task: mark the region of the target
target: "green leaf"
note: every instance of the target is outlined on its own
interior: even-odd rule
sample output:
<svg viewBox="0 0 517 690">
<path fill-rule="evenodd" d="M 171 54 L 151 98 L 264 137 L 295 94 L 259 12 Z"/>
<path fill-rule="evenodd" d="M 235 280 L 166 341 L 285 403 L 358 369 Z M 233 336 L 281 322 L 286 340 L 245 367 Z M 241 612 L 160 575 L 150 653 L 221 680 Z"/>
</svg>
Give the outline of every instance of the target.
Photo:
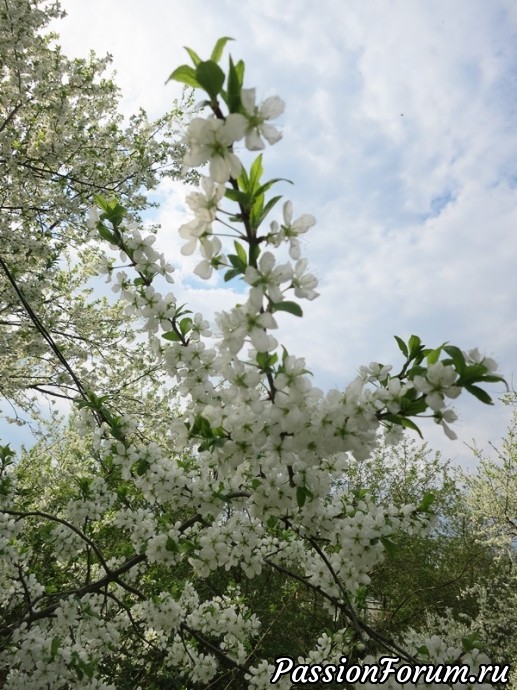
<svg viewBox="0 0 517 690">
<path fill-rule="evenodd" d="M 187 305 L 183 304 L 178 307 L 177 308 L 174 314 L 174 319 L 178 319 L 183 315 L 192 313 L 192 310 L 186 309 L 183 308 Z"/>
<path fill-rule="evenodd" d="M 471 385 L 465 385 L 465 389 L 484 404 L 490 405 L 494 404 L 489 394 L 485 391 L 477 386 Z"/>
<path fill-rule="evenodd" d="M 149 470 L 150 466 L 149 462 L 148 461 L 144 459 L 140 459 L 136 464 L 136 472 L 138 476 L 142 476 Z"/>
<path fill-rule="evenodd" d="M 51 659 L 52 661 L 56 657 L 61 641 L 59 637 L 54 637 L 51 643 L 51 647 L 50 651 Z"/>
<path fill-rule="evenodd" d="M 272 178 L 272 179 L 263 184 L 257 188 L 256 193 L 258 194 L 262 194 L 266 192 L 275 184 L 281 182 L 285 182 L 293 185 L 293 182 L 286 178 Z"/>
<path fill-rule="evenodd" d="M 416 650 L 418 654 L 423 655 L 429 657 L 430 655 L 430 653 L 428 647 L 424 645 L 418 647 L 417 650 Z"/>
<path fill-rule="evenodd" d="M 450 345 L 445 345 L 444 350 L 452 359 L 455 367 L 459 375 L 462 375 L 466 367 L 466 363 L 465 358 L 462 352 L 458 347 Z"/>
<path fill-rule="evenodd" d="M 245 167 L 243 166 L 241 170 L 241 172 L 238 178 L 237 179 L 239 189 L 243 191 L 248 192 L 249 182 L 249 178 Z"/>
<path fill-rule="evenodd" d="M 424 367 L 417 365 L 416 365 L 412 367 L 407 371 L 407 377 L 411 380 L 417 375 L 425 377 L 427 373 L 427 369 Z"/>
<path fill-rule="evenodd" d="M 423 436 L 421 431 L 417 425 L 412 420 L 407 418 L 408 417 L 401 417 L 400 420 L 400 425 L 406 428 L 412 429 L 412 430 L 417 432 L 419 436 L 423 439 Z"/>
<path fill-rule="evenodd" d="M 228 83 L 226 100 L 230 113 L 235 113 L 240 111 L 242 103 L 241 98 L 242 81 L 239 76 L 236 68 L 230 55 L 229 64 Z"/>
<path fill-rule="evenodd" d="M 406 358 L 407 357 L 409 356 L 409 352 L 407 347 L 403 340 L 399 337 L 398 336 L 394 336 L 399 348 Z"/>
<path fill-rule="evenodd" d="M 435 364 L 439 359 L 442 349 L 441 347 L 435 349 L 430 351 L 427 355 L 427 360 L 428 364 Z"/>
<path fill-rule="evenodd" d="M 199 63 L 196 68 L 196 78 L 203 89 L 207 92 L 211 99 L 215 99 L 220 92 L 223 86 L 225 78 L 224 73 L 215 61 L 208 61 Z"/>
<path fill-rule="evenodd" d="M 123 219 L 126 214 L 126 209 L 118 203 L 118 199 L 112 199 L 106 203 L 106 208 L 104 212 L 101 216 L 101 220 L 107 219 L 113 226 L 119 226 Z"/>
<path fill-rule="evenodd" d="M 213 433 L 209 422 L 206 418 L 201 415 L 197 415 L 191 430 L 191 436 L 195 436 L 195 435 L 210 439 L 213 438 Z"/>
<path fill-rule="evenodd" d="M 4 446 L 0 446 L 0 458 L 4 466 L 12 464 L 11 457 L 15 457 L 16 453 L 10 447 L 10 442 Z"/>
<path fill-rule="evenodd" d="M 484 382 L 497 383 L 506 383 L 504 377 L 493 374 L 489 374 L 491 375 L 483 375 L 479 380 Z"/>
<path fill-rule="evenodd" d="M 397 547 L 396 543 L 392 541 L 389 537 L 384 536 L 380 536 L 380 541 L 383 545 L 384 546 L 389 557 L 393 557 L 396 553 L 397 551 Z"/>
<path fill-rule="evenodd" d="M 245 208 L 249 208 L 251 201 L 251 197 L 247 192 L 233 189 L 227 189 L 225 193 L 225 197 L 229 199 L 238 203 Z"/>
<path fill-rule="evenodd" d="M 169 536 L 167 537 L 166 546 L 166 550 L 172 553 L 179 553 L 180 550 L 178 545 L 176 541 L 174 540 Z"/>
<path fill-rule="evenodd" d="M 234 241 L 234 245 L 238 256 L 243 264 L 247 265 L 247 257 L 248 259 L 245 249 L 236 241 Z"/>
<path fill-rule="evenodd" d="M 249 183 L 249 192 L 253 195 L 258 188 L 258 184 L 263 173 L 262 154 L 259 154 L 255 159 L 252 164 L 250 170 Z"/>
<path fill-rule="evenodd" d="M 303 317 L 303 312 L 301 308 L 297 303 L 290 301 L 282 301 L 284 302 L 272 303 L 270 305 L 274 311 L 284 311 L 292 314 L 299 317 Z"/>
<path fill-rule="evenodd" d="M 167 332 L 162 334 L 162 338 L 166 340 L 174 342 L 181 341 L 181 336 L 177 333 L 173 331 L 169 331 Z"/>
<path fill-rule="evenodd" d="M 173 71 L 166 82 L 173 80 L 183 83 L 194 88 L 201 88 L 202 86 L 199 82 L 196 76 L 196 71 L 191 66 L 187 65 L 181 65 Z"/>
<path fill-rule="evenodd" d="M 296 498 L 298 507 L 302 508 L 304 505 L 308 497 L 312 497 L 312 492 L 305 486 L 298 486 L 296 490 Z"/>
<path fill-rule="evenodd" d="M 415 335 L 411 335 L 408 342 L 409 350 L 409 354 L 413 359 L 417 355 L 419 350 L 421 346 L 421 339 Z"/>
<path fill-rule="evenodd" d="M 422 439 L 424 438 L 418 426 L 411 420 L 401 415 L 397 415 L 389 413 L 384 413 L 383 418 L 387 421 L 400 426 L 411 429 L 417 432 Z"/>
<path fill-rule="evenodd" d="M 234 268 L 229 270 L 224 274 L 224 282 L 228 282 L 234 278 L 242 273 L 242 271 L 238 269 Z"/>
<path fill-rule="evenodd" d="M 187 51 L 193 62 L 196 67 L 201 61 L 200 57 L 199 57 L 195 51 L 190 48 L 186 46 L 184 46 L 185 50 Z"/>
<path fill-rule="evenodd" d="M 422 500 L 417 508 L 418 512 L 428 512 L 430 507 L 435 501 L 435 495 L 431 492 L 426 492 L 423 497 Z"/>
<path fill-rule="evenodd" d="M 478 636 L 478 632 L 472 632 L 472 633 L 462 638 L 462 644 L 464 651 L 471 651 L 475 649 L 482 650 L 483 645 L 484 646 Z"/>
<path fill-rule="evenodd" d="M 239 60 L 235 66 L 236 73 L 239 80 L 241 86 L 243 85 L 244 81 L 245 65 L 243 61 Z"/>
<path fill-rule="evenodd" d="M 180 321 L 179 325 L 181 333 L 185 336 L 191 329 L 193 321 L 190 317 L 185 317 Z"/>
<path fill-rule="evenodd" d="M 405 416 L 409 417 L 423 414 L 427 409 L 427 404 L 424 397 L 414 402 L 407 405 L 402 405 L 401 410 Z"/>
<path fill-rule="evenodd" d="M 230 254 L 229 253 L 228 258 L 233 267 L 238 270 L 239 273 L 243 273 L 245 270 L 247 266 L 247 264 L 241 260 L 241 259 L 238 255 Z"/>
<path fill-rule="evenodd" d="M 256 356 L 256 360 L 261 369 L 265 371 L 271 368 L 278 360 L 278 356 L 276 353 L 272 354 L 265 352 L 258 352 Z"/>
<path fill-rule="evenodd" d="M 278 518 L 274 515 L 270 515 L 268 518 L 266 523 L 269 529 L 274 529 L 276 526 L 278 522 Z"/>
<path fill-rule="evenodd" d="M 94 198 L 96 203 L 104 212 L 108 211 L 109 208 L 107 199 L 101 195 L 94 195 Z"/>
<path fill-rule="evenodd" d="M 220 37 L 217 41 L 211 54 L 211 60 L 217 63 L 221 59 L 223 51 L 226 45 L 229 41 L 233 41 L 234 39 L 230 37 Z"/>
<path fill-rule="evenodd" d="M 99 223 L 97 227 L 99 234 L 103 239 L 111 244 L 116 246 L 117 242 L 114 234 L 110 231 L 102 224 Z"/>
<path fill-rule="evenodd" d="M 272 209 L 278 202 L 282 198 L 281 194 L 270 199 L 265 206 L 266 207 L 261 208 L 259 213 L 256 213 L 255 208 L 252 209 L 251 218 L 252 226 L 256 227 L 260 226 L 263 221 L 267 216 Z"/>
</svg>

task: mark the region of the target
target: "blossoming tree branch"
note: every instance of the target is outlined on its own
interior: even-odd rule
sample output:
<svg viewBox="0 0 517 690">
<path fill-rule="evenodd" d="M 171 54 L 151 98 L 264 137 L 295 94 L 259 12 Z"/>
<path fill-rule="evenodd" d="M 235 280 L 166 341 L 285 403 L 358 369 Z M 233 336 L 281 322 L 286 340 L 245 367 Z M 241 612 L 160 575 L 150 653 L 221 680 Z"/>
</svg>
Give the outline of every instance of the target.
<svg viewBox="0 0 517 690">
<path fill-rule="evenodd" d="M 405 663 L 466 663 L 474 670 L 487 660 L 473 637 L 449 640 L 427 631 L 396 639 L 378 629 L 368 615 L 368 587 L 372 570 L 389 555 L 400 532 L 421 534 L 430 528 L 433 495 L 423 495 L 421 502 L 401 507 L 378 503 L 368 490 L 344 491 L 338 485 L 352 458 L 363 460 L 375 450 L 382 432 L 395 444 L 406 429 L 419 434 L 418 419 L 431 416 L 451 439 L 456 416 L 449 404 L 465 392 L 490 405 L 484 384 L 503 381 L 491 359 L 447 343 L 427 348 L 417 336 L 397 340 L 402 355 L 399 367 L 370 362 L 343 391 L 315 389 L 304 361 L 280 345 L 277 313 L 303 318 L 303 301 L 317 299 L 317 282 L 301 254 L 300 239 L 316 223 L 312 215 L 295 213 L 292 203 L 273 191 L 280 180 L 263 180 L 262 151 L 282 138 L 273 122 L 285 109 L 278 96 L 257 104 L 255 89 L 245 87 L 244 63 L 230 58 L 226 71 L 220 66 L 228 38 L 221 38 L 206 61 L 187 48 L 192 63 L 175 69 L 169 77 L 201 92 L 203 99 L 185 134 L 184 171 L 199 169 L 199 187 L 186 198 L 192 216 L 179 228 L 184 254 L 200 253 L 195 274 L 205 280 L 215 271 L 245 287 L 241 303 L 217 315 L 214 326 L 161 289 L 165 281 L 173 283 L 172 265 L 154 248 L 155 234 L 132 219 L 119 199 L 99 194 L 88 221 L 89 242 L 101 241 L 107 250 L 99 265 L 131 316 L 141 320 L 156 369 L 168 375 L 181 399 L 163 434 L 152 437 L 152 422 L 118 410 L 111 397 L 93 389 L 69 368 L 62 352 L 60 361 L 76 394 L 75 425 L 91 459 L 61 506 L 42 506 L 19 490 L 10 447 L 2 447 L 0 485 L 2 616 L 0 627 L 0 676 L 3 688 L 136 688 L 147 666 L 169 687 L 225 687 L 267 689 L 275 672 L 274 659 L 262 654 L 275 621 L 261 622 L 247 583 L 272 580 L 316 601 L 334 627 L 317 630 L 302 663 L 336 663 L 342 656 L 363 663 L 391 654 Z M 1 266 L 26 308 L 31 308 L 6 261 Z M 47 567 L 36 567 L 35 543 L 43 543 Z M 258 153 L 247 168 L 239 156 L 244 149 Z M 290 678 L 281 677 L 276 687 L 291 688 Z M 43 321 L 37 327 L 50 338 Z M 128 685 L 127 668 L 136 682 Z"/>
</svg>

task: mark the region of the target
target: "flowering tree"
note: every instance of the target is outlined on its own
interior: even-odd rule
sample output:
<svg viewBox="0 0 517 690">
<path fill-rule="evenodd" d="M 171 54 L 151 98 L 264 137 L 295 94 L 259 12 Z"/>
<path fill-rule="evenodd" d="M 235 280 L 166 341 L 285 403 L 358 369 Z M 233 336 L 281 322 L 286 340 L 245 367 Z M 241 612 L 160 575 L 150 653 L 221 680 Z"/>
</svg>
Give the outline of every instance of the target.
<svg viewBox="0 0 517 690">
<path fill-rule="evenodd" d="M 489 649 L 498 649 L 512 665 L 514 684 L 517 678 L 515 669 L 517 642 L 517 568 L 515 547 L 517 534 L 517 411 L 514 410 L 508 431 L 499 449 L 494 448 L 497 457 L 492 459 L 478 449 L 473 449 L 479 462 L 475 473 L 462 476 L 466 485 L 467 503 L 479 542 L 490 548 L 499 565 L 497 577 L 486 578 L 470 588 L 469 594 L 479 602 L 480 612 L 477 623 L 483 636 L 489 641 Z M 515 392 L 504 399 L 506 404 L 515 405 L 517 398 Z"/>
<path fill-rule="evenodd" d="M 272 575 L 282 595 L 294 586 L 303 606 L 313 601 L 326 616 L 303 644 L 306 663 L 334 662 L 341 656 L 364 662 L 391 653 L 408 662 L 464 662 L 474 669 L 485 660 L 471 637 L 449 641 L 419 633 L 398 640 L 378 631 L 368 618 L 366 603 L 372 570 L 384 560 L 399 533 L 418 533 L 428 528 L 432 494 L 406 505 L 376 501 L 369 491 L 338 487 L 351 457 L 365 459 L 376 449 L 383 428 L 394 443 L 404 428 L 418 430 L 414 418 L 428 414 L 451 436 L 455 416 L 447 404 L 465 390 L 488 404 L 491 398 L 479 384 L 501 381 L 493 361 L 448 344 L 426 349 L 417 336 L 397 341 L 404 359 L 399 370 L 371 362 L 345 390 L 324 393 L 313 386 L 304 361 L 280 346 L 275 334 L 278 312 L 301 318 L 303 300 L 317 298 L 317 282 L 301 255 L 299 239 L 316 221 L 310 214 L 295 217 L 291 202 L 284 201 L 281 219 L 268 220 L 282 198 L 270 193 L 278 180 L 263 181 L 262 152 L 246 168 L 237 153 L 238 141 L 252 152 L 279 141 L 281 133 L 269 122 L 284 110 L 279 97 L 257 104 L 255 90 L 244 87 L 244 64 L 230 59 L 227 73 L 219 66 L 228 38 L 218 40 L 207 61 L 188 49 L 193 66 L 181 65 L 170 77 L 204 92 L 200 116 L 192 118 L 185 135 L 184 171 L 205 165 L 198 190 L 186 198 L 193 217 L 180 228 L 184 253 L 200 252 L 196 274 L 202 278 L 223 270 L 225 282 L 240 280 L 246 288 L 242 303 L 217 315 L 215 328 L 161 289 L 165 282 L 173 283 L 172 267 L 154 247 L 155 236 L 131 216 L 123 199 L 99 193 L 84 236 L 100 238 L 108 248 L 99 270 L 113 282 L 128 315 L 140 319 L 159 373 L 175 383 L 182 405 L 153 430 L 153 421 L 123 409 L 78 376 L 51 335 L 52 348 L 76 390 L 75 429 L 83 437 L 76 447 L 83 458 L 74 484 L 62 485 L 58 496 L 31 488 L 12 462 L 12 450 L 3 446 L 0 503 L 2 537 L 0 659 L 4 688 L 236 687 L 268 688 L 275 669 L 265 650 L 274 624 L 261 625 L 248 584 Z M 39 319 L 22 286 L 15 290 L 32 321 Z M 291 688 L 291 678 L 282 676 L 276 685 Z M 278 260 L 285 245 L 290 259 Z"/>
<path fill-rule="evenodd" d="M 4 408 L 19 422 L 37 415 L 41 396 L 75 397 L 75 385 L 56 352 L 40 333 L 43 327 L 79 377 L 100 392 L 105 384 L 104 370 L 124 365 L 123 351 L 130 335 L 119 306 L 109 307 L 106 300 L 93 300 L 81 288 L 93 274 L 98 252 L 84 230 L 84 219 L 95 193 L 118 196 L 124 202 L 131 217 L 150 205 L 141 190 L 154 188 L 163 176 L 179 174 L 181 154 L 174 131 L 181 114 L 177 107 L 155 123 L 148 120 L 143 110 L 126 122 L 118 112 L 119 90 L 105 74 L 109 58 L 67 59 L 55 44 L 55 35 L 42 35 L 47 23 L 62 15 L 57 3 L 7 0 L 0 6 L 0 174 L 3 182 L 0 193 L 0 375 Z M 145 354 L 133 353 L 142 360 L 142 369 L 146 369 Z M 117 338 L 121 347 L 112 347 Z"/>
</svg>

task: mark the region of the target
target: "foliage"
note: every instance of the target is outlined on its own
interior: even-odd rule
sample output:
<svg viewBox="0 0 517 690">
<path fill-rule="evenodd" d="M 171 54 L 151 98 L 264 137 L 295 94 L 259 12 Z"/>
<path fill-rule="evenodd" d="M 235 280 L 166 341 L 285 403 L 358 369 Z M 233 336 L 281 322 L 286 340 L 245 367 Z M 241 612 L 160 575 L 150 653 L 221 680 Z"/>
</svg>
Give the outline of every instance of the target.
<svg viewBox="0 0 517 690">
<path fill-rule="evenodd" d="M 313 387 L 304 361 L 282 348 L 273 334 L 278 313 L 300 318 L 302 300 L 318 297 L 298 240 L 316 221 L 308 213 L 294 220 L 292 202 L 283 202 L 282 218 L 265 226 L 282 196 L 270 192 L 279 180 L 266 180 L 260 153 L 247 168 L 234 151 L 243 140 L 247 151 L 262 151 L 281 139 L 271 121 L 283 112 L 283 102 L 276 96 L 257 106 L 254 89 L 244 88 L 244 63 L 230 59 L 226 73 L 220 65 L 228 38 L 218 40 L 207 61 L 188 49 L 193 66 L 182 65 L 170 77 L 205 91 L 204 117 L 193 117 L 185 133 L 184 171 L 207 164 L 208 174 L 187 198 L 193 217 L 178 232 L 186 240 L 183 253 L 201 252 L 195 274 L 208 279 L 215 270 L 244 284 L 243 303 L 217 316 L 217 337 L 203 317 L 161 291 L 164 281 L 173 282 L 170 265 L 154 247 L 155 235 L 138 221 L 140 185 L 154 186 L 153 162 L 169 151 L 167 142 L 144 138 L 143 150 L 138 149 L 141 120 L 136 121 L 136 140 L 110 128 L 101 80 L 95 90 L 104 109 L 88 111 L 83 140 L 88 155 L 80 174 L 91 181 L 75 189 L 76 173 L 70 174 L 72 137 L 58 131 L 68 105 L 80 100 L 96 83 L 90 68 L 79 62 L 66 62 L 37 31 L 56 9 L 24 3 L 6 5 L 4 26 L 24 28 L 20 47 L 11 39 L 6 73 L 27 81 L 29 109 L 37 103 L 50 64 L 67 65 L 42 102 L 48 110 L 48 127 L 28 125 L 20 119 L 25 101 L 15 92 L 8 101 L 3 129 L 11 156 L 10 185 L 16 198 L 1 230 L 12 247 L 0 263 L 6 278 L 6 294 L 21 323 L 6 325 L 5 347 L 25 359 L 23 328 L 36 328 L 38 355 L 52 384 L 75 396 L 74 426 L 62 435 L 53 430 L 15 466 L 9 446 L 3 446 L 0 477 L 0 671 L 4 688 L 269 688 L 276 637 L 308 663 L 336 661 L 341 656 L 363 662 L 391 654 L 410 662 L 463 662 L 476 669 L 487 660 L 471 636 L 446 641 L 426 630 L 386 631 L 369 620 L 368 597 L 382 594 L 383 564 L 410 534 L 417 540 L 430 532 L 432 495 L 375 496 L 371 488 L 344 485 L 351 463 L 367 460 L 378 449 L 381 430 L 396 443 L 405 428 L 419 431 L 415 420 L 429 414 L 452 437 L 449 401 L 465 391 L 490 404 L 483 384 L 502 381 L 493 361 L 447 343 L 428 349 L 416 335 L 397 341 L 403 357 L 400 369 L 373 362 L 343 391 L 323 392 Z M 137 318 L 148 339 L 131 362 L 118 339 L 127 325 L 121 318 L 113 332 L 99 324 L 102 342 L 112 342 L 123 355 L 105 363 L 100 377 L 94 371 L 100 355 L 90 348 L 89 365 L 67 349 L 67 338 L 59 339 L 52 308 L 52 279 L 60 269 L 65 246 L 102 241 L 105 259 L 96 264 L 119 294 L 124 315 Z M 89 189 L 96 204 L 85 227 L 78 222 Z M 287 245 L 291 259 L 279 264 L 276 249 Z M 17 371 L 8 371 L 11 397 L 15 398 Z M 109 127 L 104 134 L 95 130 L 95 152 L 89 127 Z M 35 185 L 36 211 L 25 191 Z M 26 226 L 27 246 L 14 231 Z M 174 387 L 180 396 L 175 410 L 170 390 Z M 34 386 L 24 373 L 19 388 Z M 289 677 L 278 681 L 278 688 L 291 687 Z M 36 71 L 43 53 L 45 73 Z M 156 397 L 146 416 L 142 406 Z"/>
</svg>

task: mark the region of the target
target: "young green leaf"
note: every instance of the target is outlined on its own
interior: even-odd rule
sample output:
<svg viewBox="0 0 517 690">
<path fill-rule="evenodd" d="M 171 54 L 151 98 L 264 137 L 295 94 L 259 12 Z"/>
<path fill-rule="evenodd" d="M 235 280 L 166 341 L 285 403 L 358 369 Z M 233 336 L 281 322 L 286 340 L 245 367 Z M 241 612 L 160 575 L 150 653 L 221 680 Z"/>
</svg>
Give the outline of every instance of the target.
<svg viewBox="0 0 517 690">
<path fill-rule="evenodd" d="M 255 159 L 252 164 L 250 169 L 250 173 L 249 180 L 250 180 L 249 189 L 250 193 L 253 195 L 256 189 L 258 189 L 258 184 L 263 173 L 262 154 L 259 154 Z"/>
<path fill-rule="evenodd" d="M 427 355 L 427 361 L 429 365 L 434 364 L 438 361 L 442 350 L 442 348 L 440 347 L 430 351 Z"/>
<path fill-rule="evenodd" d="M 238 255 L 230 254 L 229 253 L 228 258 L 233 267 L 237 269 L 240 273 L 242 273 L 246 270 L 247 263 L 242 261 L 242 260 Z"/>
<path fill-rule="evenodd" d="M 222 56 L 223 51 L 226 45 L 229 41 L 233 41 L 234 39 L 230 37 L 220 37 L 217 41 L 211 54 L 211 60 L 217 63 L 219 62 Z"/>
<path fill-rule="evenodd" d="M 211 61 L 201 62 L 197 65 L 195 74 L 198 82 L 205 91 L 207 92 L 211 99 L 215 99 L 220 92 L 223 86 L 225 78 L 224 72 L 221 69 L 215 62 L 210 60 Z"/>
<path fill-rule="evenodd" d="M 270 305 L 274 311 L 284 311 L 292 314 L 299 317 L 303 317 L 303 312 L 301 308 L 297 303 L 290 301 L 282 301 L 284 302 L 272 303 Z"/>
<path fill-rule="evenodd" d="M 236 241 L 234 241 L 234 245 L 238 256 L 242 263 L 246 265 L 247 263 L 247 257 L 248 259 L 245 249 Z"/>
<path fill-rule="evenodd" d="M 411 335 L 409 340 L 408 342 L 409 350 L 409 354 L 413 359 L 418 353 L 419 349 L 421 346 L 421 340 L 418 336 L 414 335 Z"/>
<path fill-rule="evenodd" d="M 114 234 L 110 231 L 102 224 L 98 224 L 97 229 L 101 237 L 108 242 L 113 245 L 118 245 Z"/>
<path fill-rule="evenodd" d="M 241 96 L 242 82 L 239 77 L 238 73 L 230 55 L 229 63 L 228 82 L 226 100 L 230 113 L 235 113 L 240 111 L 242 103 Z"/>
<path fill-rule="evenodd" d="M 243 272 L 242 271 L 236 268 L 235 268 L 228 270 L 224 275 L 224 282 L 228 282 L 238 275 L 239 275 Z"/>
<path fill-rule="evenodd" d="M 181 341 L 181 336 L 177 333 L 173 331 L 169 331 L 167 332 L 162 334 L 162 338 L 166 340 L 174 342 Z"/>
<path fill-rule="evenodd" d="M 101 195 L 94 195 L 94 198 L 96 203 L 104 212 L 108 211 L 109 208 L 107 199 Z"/>
<path fill-rule="evenodd" d="M 460 377 L 464 371 L 466 367 L 465 357 L 462 352 L 458 347 L 450 345 L 445 345 L 443 349 L 452 359 L 455 367 Z"/>
<path fill-rule="evenodd" d="M 196 67 L 201 61 L 200 57 L 199 57 L 195 51 L 188 47 L 184 46 L 185 50 L 187 51 L 193 62 Z"/>
<path fill-rule="evenodd" d="M 187 65 L 181 65 L 173 71 L 166 82 L 173 80 L 183 83 L 194 88 L 201 88 L 202 85 L 199 82 L 196 76 L 196 71 L 191 66 Z"/>
<path fill-rule="evenodd" d="M 193 321 L 190 317 L 186 317 L 181 320 L 179 324 L 180 330 L 183 336 L 185 336 L 191 329 Z"/>
<path fill-rule="evenodd" d="M 395 339 L 399 347 L 399 348 L 406 358 L 409 356 L 409 352 L 407 347 L 403 340 L 398 336 L 394 336 Z"/>
</svg>

